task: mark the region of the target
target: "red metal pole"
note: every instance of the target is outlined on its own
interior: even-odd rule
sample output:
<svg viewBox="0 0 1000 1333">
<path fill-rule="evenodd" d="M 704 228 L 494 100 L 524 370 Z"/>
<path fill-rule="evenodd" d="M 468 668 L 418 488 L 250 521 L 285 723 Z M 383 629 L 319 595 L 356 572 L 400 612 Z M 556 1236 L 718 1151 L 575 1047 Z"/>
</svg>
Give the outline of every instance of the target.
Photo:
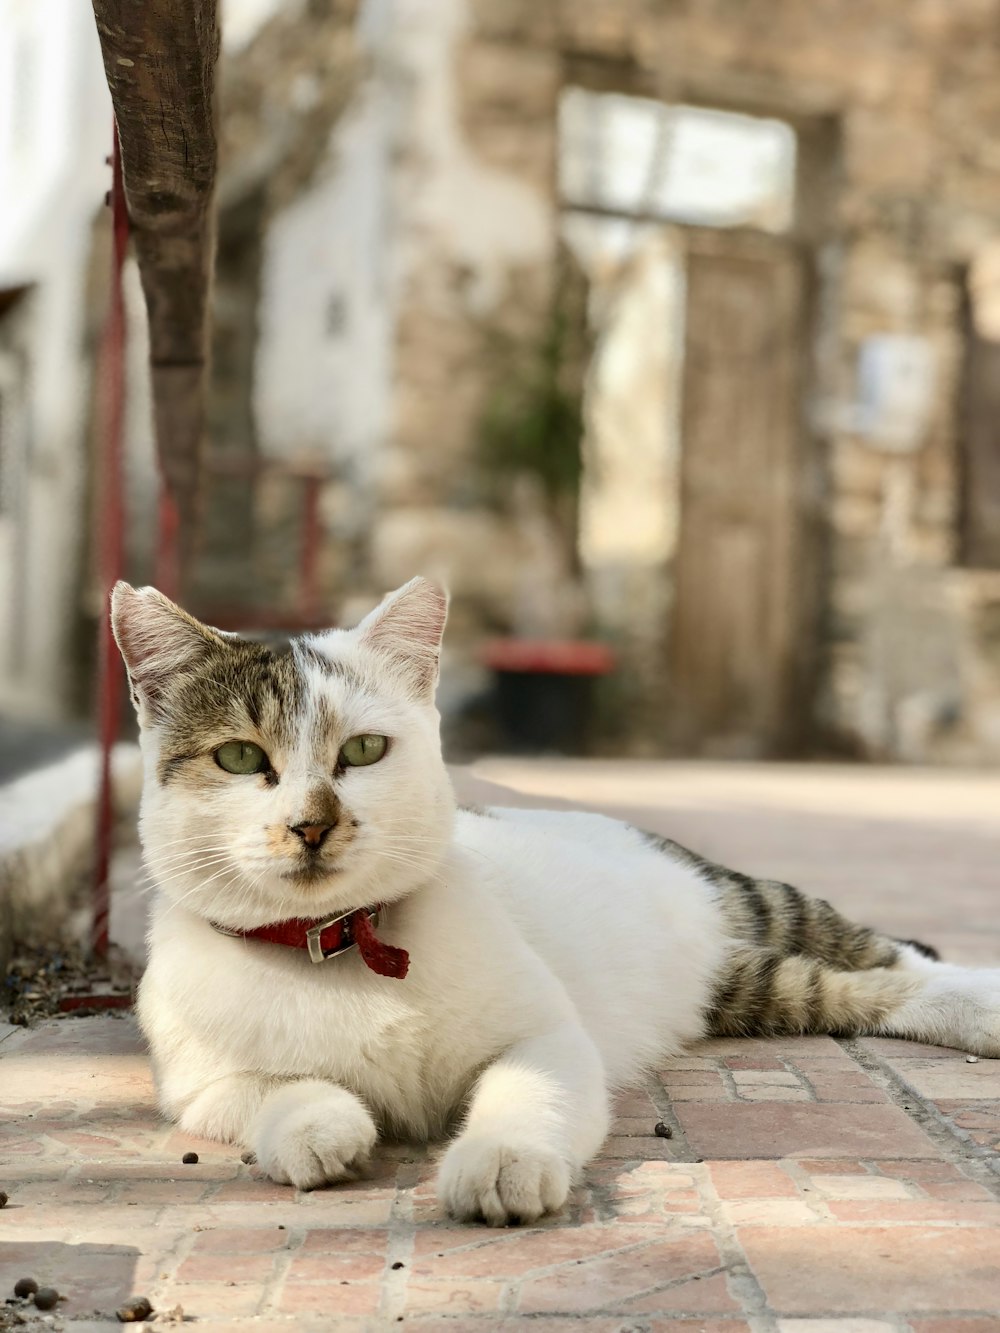
<svg viewBox="0 0 1000 1333">
<path fill-rule="evenodd" d="M 101 455 L 99 511 L 99 574 L 105 608 L 99 626 L 98 709 L 100 759 L 91 941 L 93 952 L 102 957 L 108 950 L 109 905 L 109 878 L 113 817 L 111 754 L 118 735 L 125 672 L 113 638 L 110 621 L 110 592 L 124 570 L 123 434 L 125 387 L 125 322 L 123 275 L 129 228 L 123 185 L 119 140 L 116 125 L 112 163 L 113 179 L 110 201 L 113 219 L 113 261 L 109 307 L 101 342 L 99 387 Z"/>
</svg>

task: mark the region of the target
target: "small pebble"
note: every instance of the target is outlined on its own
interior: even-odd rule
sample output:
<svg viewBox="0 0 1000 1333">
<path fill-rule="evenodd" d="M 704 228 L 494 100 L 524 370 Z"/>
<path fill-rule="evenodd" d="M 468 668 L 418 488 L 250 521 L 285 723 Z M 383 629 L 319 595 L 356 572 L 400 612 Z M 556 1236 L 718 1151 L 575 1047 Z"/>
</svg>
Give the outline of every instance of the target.
<svg viewBox="0 0 1000 1333">
<path fill-rule="evenodd" d="M 673 1129 L 662 1121 L 656 1123 L 654 1127 L 654 1134 L 658 1137 L 669 1139 L 673 1137 Z"/>
<path fill-rule="evenodd" d="M 6 1192 L 0 1191 L 0 1208 L 5 1207 L 8 1201 L 9 1197 Z"/>
<path fill-rule="evenodd" d="M 56 1289 L 49 1287 L 45 1287 L 36 1291 L 34 1295 L 34 1303 L 37 1309 L 49 1310 L 54 1308 L 59 1300 L 59 1294 Z"/>
<path fill-rule="evenodd" d="M 405 1267 L 403 1261 L 396 1261 L 392 1263 L 391 1268 L 394 1270 L 399 1270 Z"/>
<path fill-rule="evenodd" d="M 119 1322 L 142 1322 L 152 1313 L 152 1305 L 146 1297 L 137 1297 L 131 1299 L 116 1311 Z"/>
<path fill-rule="evenodd" d="M 199 1161 L 199 1157 L 197 1153 L 193 1152 L 186 1152 L 182 1158 L 182 1164 L 197 1164 Z"/>
<path fill-rule="evenodd" d="M 979 1057 L 972 1055 L 966 1055 L 966 1063 L 970 1063 L 970 1064 L 979 1062 Z"/>
<path fill-rule="evenodd" d="M 23 1298 L 32 1295 L 38 1291 L 38 1283 L 32 1278 L 29 1277 L 20 1279 L 15 1283 L 14 1290 L 15 1295 Z"/>
</svg>

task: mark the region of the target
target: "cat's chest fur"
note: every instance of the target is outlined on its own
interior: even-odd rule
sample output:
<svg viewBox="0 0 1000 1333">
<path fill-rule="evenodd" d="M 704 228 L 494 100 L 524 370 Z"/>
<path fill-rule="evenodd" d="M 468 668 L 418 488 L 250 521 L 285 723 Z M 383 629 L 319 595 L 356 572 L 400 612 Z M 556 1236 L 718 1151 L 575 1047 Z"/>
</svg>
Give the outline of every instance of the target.
<svg viewBox="0 0 1000 1333">
<path fill-rule="evenodd" d="M 380 933 L 389 942 L 403 941 L 411 952 L 411 970 L 404 983 L 369 972 L 355 950 L 315 965 L 304 951 L 223 936 L 201 919 L 165 909 L 153 925 L 150 965 L 140 993 L 139 1015 L 155 1050 L 165 1042 L 187 1050 L 187 1061 L 284 1078 L 325 1078 L 360 1095 L 387 1131 L 432 1137 L 440 1133 L 461 1105 L 481 1067 L 511 1043 L 569 1008 L 557 984 L 499 914 L 492 937 L 495 967 L 487 970 L 479 952 L 453 930 L 455 887 L 431 890 L 417 903 L 402 903 L 390 910 Z"/>
<path fill-rule="evenodd" d="M 461 820 L 456 844 L 433 881 L 389 909 L 378 935 L 409 950 L 412 965 L 404 982 L 373 974 L 355 952 L 314 965 L 303 951 L 220 936 L 204 919 L 164 904 L 153 922 L 150 965 L 140 995 L 139 1014 L 157 1059 L 160 1102 L 176 1115 L 195 1086 L 209 1074 L 252 1072 L 276 1078 L 323 1078 L 358 1093 L 388 1131 L 433 1138 L 455 1114 L 484 1065 L 522 1039 L 545 1034 L 565 1022 L 581 1022 L 596 1046 L 611 1084 L 626 1084 L 646 1063 L 697 1035 L 705 990 L 722 948 L 716 909 L 690 871 L 649 850 L 632 830 L 595 817 L 538 821 L 512 812 L 512 819 Z"/>
</svg>

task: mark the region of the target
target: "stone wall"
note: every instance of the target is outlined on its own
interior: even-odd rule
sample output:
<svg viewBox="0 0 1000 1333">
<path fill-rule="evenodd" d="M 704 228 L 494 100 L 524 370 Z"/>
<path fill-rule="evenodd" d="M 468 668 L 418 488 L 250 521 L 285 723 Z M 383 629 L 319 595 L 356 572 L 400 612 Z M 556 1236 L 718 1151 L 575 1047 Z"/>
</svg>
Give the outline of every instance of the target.
<svg viewBox="0 0 1000 1333">
<path fill-rule="evenodd" d="M 466 485 L 486 371 L 478 338 L 483 325 L 517 319 L 526 328 L 543 305 L 558 216 L 553 193 L 555 109 L 559 88 L 565 82 L 783 117 L 800 132 L 800 235 L 815 251 L 823 278 L 816 336 L 816 397 L 809 407 L 825 456 L 827 569 L 821 684 L 815 715 L 825 744 L 869 755 L 975 760 L 996 753 L 1000 697 L 996 683 L 999 574 L 957 567 L 958 399 L 961 385 L 963 270 L 1000 231 L 1000 6 L 993 0 L 885 0 L 866 6 L 774 0 L 698 3 L 505 0 L 455 1 L 412 9 L 414 127 L 401 171 L 405 274 L 400 290 L 396 367 L 399 384 L 383 513 L 376 538 L 376 577 L 389 582 L 428 562 L 457 582 L 459 596 L 490 605 L 501 619 L 510 612 L 508 571 L 517 571 L 518 548 L 508 523 L 485 536 Z M 934 395 L 926 431 L 911 453 L 888 450 L 856 428 L 857 362 L 863 340 L 881 333 L 927 338 L 933 353 Z M 484 545 L 502 559 L 476 559 Z"/>
<path fill-rule="evenodd" d="M 222 199 L 224 218 L 251 189 L 267 189 L 253 395 L 258 449 L 269 458 L 321 457 L 332 470 L 325 512 L 331 544 L 350 557 L 329 563 L 327 596 L 346 621 L 383 590 L 421 571 L 452 586 L 452 680 L 473 689 L 475 644 L 489 630 L 569 632 L 581 624 L 578 572 L 539 489 L 530 480 L 501 494 L 481 469 L 482 423 L 496 385 L 499 346 L 538 344 L 550 315 L 562 224 L 556 182 L 558 101 L 567 84 L 780 117 L 796 130 L 799 142 L 797 237 L 817 270 L 807 414 L 821 461 L 814 480 L 823 534 L 820 672 L 811 718 L 818 748 L 868 756 L 976 761 L 1000 755 L 1000 572 L 959 566 L 960 402 L 964 364 L 964 272 L 1000 234 L 1000 0 L 815 0 L 385 0 L 361 4 L 356 28 L 345 3 L 304 5 L 313 36 L 304 45 L 291 17 L 276 17 L 279 53 L 266 27 L 239 59 L 224 116 L 231 159 Z M 629 729 L 616 728 L 616 743 L 656 750 L 662 706 L 677 499 L 676 462 L 664 424 L 664 459 L 646 458 L 644 512 L 664 506 L 655 553 L 600 555 L 590 565 L 591 613 L 623 646 Z M 889 334 L 924 338 L 932 354 L 933 394 L 926 420 L 909 450 L 878 440 L 859 416 L 859 360 L 869 338 Z M 615 521 L 599 495 L 584 524 L 584 547 L 598 548 Z M 661 387 L 633 384 L 620 392 L 649 393 L 654 412 Z"/>
</svg>

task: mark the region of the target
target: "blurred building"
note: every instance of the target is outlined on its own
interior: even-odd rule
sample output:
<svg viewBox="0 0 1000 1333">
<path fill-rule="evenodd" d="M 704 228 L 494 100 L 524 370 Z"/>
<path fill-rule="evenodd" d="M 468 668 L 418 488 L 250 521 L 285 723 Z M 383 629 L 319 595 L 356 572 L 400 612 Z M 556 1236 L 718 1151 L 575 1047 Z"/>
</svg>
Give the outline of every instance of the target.
<svg viewBox="0 0 1000 1333">
<path fill-rule="evenodd" d="M 111 110 L 92 13 L 74 0 L 6 0 L 0 25 L 0 708 L 18 714 L 46 714 L 71 708 L 78 674 L 77 609 L 82 593 L 81 551 L 85 550 L 88 478 L 86 442 L 92 378 L 93 328 L 88 319 L 87 288 L 93 226 L 100 199 L 111 181 L 104 159 L 110 148 Z"/>
<path fill-rule="evenodd" d="M 741 756 L 800 753 L 983 762 L 1000 751 L 1000 0 L 814 0 L 688 0 L 230 0 L 222 83 L 219 251 L 206 537 L 191 589 L 197 610 L 231 622 L 350 617 L 379 592 L 420 572 L 448 581 L 454 596 L 447 706 L 481 686 L 475 652 L 484 635 L 607 637 L 618 650 L 621 668 L 601 693 L 605 748 Z M 141 516 L 153 490 L 134 443 L 134 508 Z M 135 565 L 148 561 L 150 523 L 136 522 Z M 323 537 L 318 564 L 302 538 L 317 521 Z"/>
</svg>

